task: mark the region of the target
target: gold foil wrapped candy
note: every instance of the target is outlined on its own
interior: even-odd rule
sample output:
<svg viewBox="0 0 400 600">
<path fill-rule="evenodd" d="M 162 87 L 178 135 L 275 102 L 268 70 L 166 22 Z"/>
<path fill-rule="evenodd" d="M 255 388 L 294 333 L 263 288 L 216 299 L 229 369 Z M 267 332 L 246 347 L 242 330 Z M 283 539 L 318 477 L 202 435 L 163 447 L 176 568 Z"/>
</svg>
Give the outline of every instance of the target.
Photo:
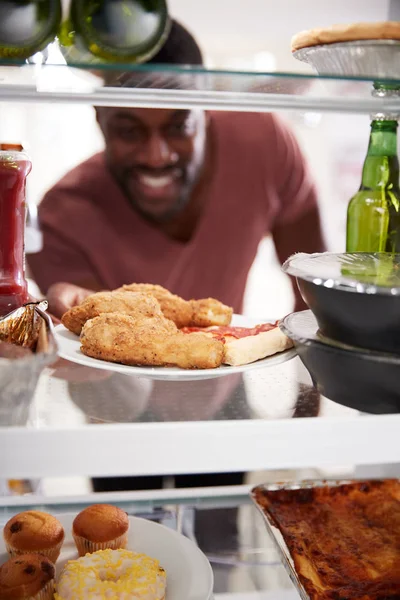
<svg viewBox="0 0 400 600">
<path fill-rule="evenodd" d="M 0 426 L 25 425 L 29 417 L 30 407 L 35 391 L 39 377 L 43 369 L 53 363 L 57 356 L 57 348 L 53 333 L 53 329 L 50 317 L 44 312 L 47 307 L 47 302 L 30 303 L 14 311 L 0 320 Z"/>
<path fill-rule="evenodd" d="M 12 344 L 35 351 L 41 336 L 41 330 L 46 330 L 46 324 L 41 313 L 47 309 L 47 301 L 41 301 L 27 304 L 13 311 L 0 320 L 0 341 Z M 13 358 L 10 355 L 4 357 Z M 0 345 L 0 356 L 2 355 Z"/>
</svg>

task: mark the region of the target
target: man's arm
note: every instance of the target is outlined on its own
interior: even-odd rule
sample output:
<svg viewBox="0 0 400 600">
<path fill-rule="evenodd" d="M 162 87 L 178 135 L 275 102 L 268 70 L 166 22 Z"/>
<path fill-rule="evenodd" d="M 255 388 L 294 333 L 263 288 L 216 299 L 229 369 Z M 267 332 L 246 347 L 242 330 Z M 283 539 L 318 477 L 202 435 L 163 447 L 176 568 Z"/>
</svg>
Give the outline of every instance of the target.
<svg viewBox="0 0 400 600">
<path fill-rule="evenodd" d="M 316 207 L 306 213 L 298 217 L 295 221 L 282 225 L 276 227 L 273 232 L 273 237 L 276 250 L 279 260 L 281 264 L 291 255 L 297 252 L 311 253 L 326 250 L 321 227 L 319 209 Z M 295 297 L 295 311 L 303 310 L 307 308 L 301 296 L 297 286 L 295 278 L 290 277 L 292 284 Z"/>
<path fill-rule="evenodd" d="M 83 254 L 69 242 L 50 228 L 44 226 L 43 230 L 44 244 L 42 252 L 28 255 L 27 260 L 30 274 L 38 285 L 42 293 L 46 295 L 49 305 L 49 310 L 52 315 L 59 318 L 69 309 L 83 301 L 89 294 L 105 288 L 99 282 Z"/>
<path fill-rule="evenodd" d="M 29 270 L 40 289 L 45 294 L 52 285 L 61 281 L 94 290 L 102 289 L 102 287 L 84 254 L 74 245 L 72 240 L 62 236 L 60 233 L 45 225 L 42 226 L 43 236 L 43 248 L 41 252 L 28 255 L 27 259 Z"/>
<path fill-rule="evenodd" d="M 290 131 L 280 120 L 276 118 L 275 122 L 276 134 L 276 159 L 275 172 L 277 177 L 276 188 L 279 201 L 279 206 L 272 229 L 273 238 L 277 254 L 281 264 L 291 255 L 297 252 L 320 252 L 326 249 L 317 198 L 316 188 L 308 170 L 304 157 L 294 136 Z M 295 296 L 295 310 L 301 310 L 307 308 L 297 288 L 296 281 L 292 277 L 292 283 Z"/>
</svg>

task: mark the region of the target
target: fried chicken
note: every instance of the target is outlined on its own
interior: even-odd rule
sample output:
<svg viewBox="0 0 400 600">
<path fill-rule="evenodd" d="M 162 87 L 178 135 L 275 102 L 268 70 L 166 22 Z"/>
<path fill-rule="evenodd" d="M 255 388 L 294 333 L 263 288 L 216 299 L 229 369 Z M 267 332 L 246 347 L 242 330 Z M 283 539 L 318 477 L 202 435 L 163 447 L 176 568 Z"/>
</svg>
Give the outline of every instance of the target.
<svg viewBox="0 0 400 600">
<path fill-rule="evenodd" d="M 129 285 L 125 285 L 117 291 L 133 292 L 149 294 L 157 300 L 165 317 L 173 321 L 179 329 L 180 328 L 191 322 L 193 310 L 190 304 L 178 296 L 174 295 L 164 288 L 162 286 L 149 284 L 138 284 L 134 283 Z"/>
<path fill-rule="evenodd" d="M 140 292 L 149 294 L 156 298 L 165 317 L 172 320 L 179 329 L 186 326 L 201 327 L 206 327 L 216 325 L 229 325 L 232 317 L 232 308 L 225 305 L 217 300 L 210 298 L 198 300 L 191 300 L 187 301 L 173 294 L 161 286 L 149 284 L 140 284 L 134 283 L 121 287 L 118 291 Z"/>
<path fill-rule="evenodd" d="M 112 292 L 102 292 L 96 293 L 88 297 L 79 305 L 71 309 L 64 314 L 62 318 L 62 324 L 73 333 L 80 335 L 82 328 L 87 321 L 104 313 L 116 312 L 129 315 L 150 317 L 162 314 L 159 304 L 155 298 L 148 294 L 138 293 L 123 291 L 114 291 Z"/>
<path fill-rule="evenodd" d="M 221 341 L 201 335 L 193 336 L 180 332 L 173 322 L 161 315 L 150 317 L 141 316 L 137 317 L 119 313 L 104 313 L 99 316 L 87 321 L 82 330 L 81 339 L 81 351 L 86 355 L 97 359 L 121 363 L 127 365 L 164 366 L 174 366 L 186 369 L 199 369 L 216 368 L 222 364 L 224 353 L 224 346 Z"/>
<path fill-rule="evenodd" d="M 232 308 L 225 305 L 219 301 L 213 298 L 205 298 L 207 299 L 191 300 L 189 302 L 192 308 L 192 315 L 191 322 L 189 326 L 194 327 L 225 326 L 230 324 L 233 312 Z"/>
</svg>

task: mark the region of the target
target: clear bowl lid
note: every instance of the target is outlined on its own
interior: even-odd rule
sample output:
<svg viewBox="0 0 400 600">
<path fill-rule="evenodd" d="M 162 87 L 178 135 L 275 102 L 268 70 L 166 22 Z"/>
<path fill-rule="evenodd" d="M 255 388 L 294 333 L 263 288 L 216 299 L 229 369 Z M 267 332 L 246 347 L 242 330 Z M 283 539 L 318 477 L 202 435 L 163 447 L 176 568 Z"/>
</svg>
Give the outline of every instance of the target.
<svg viewBox="0 0 400 600">
<path fill-rule="evenodd" d="M 23 149 L 22 151 L 16 150 L 10 150 L 0 150 L 0 163 L 5 163 L 13 165 L 19 162 L 30 162 L 30 159 L 27 153 Z"/>
<path fill-rule="evenodd" d="M 355 292 L 373 294 L 400 295 L 400 254 L 376 253 L 326 253 L 309 254 L 301 253 L 293 255 L 284 263 L 282 268 L 285 273 L 321 286 Z"/>
</svg>

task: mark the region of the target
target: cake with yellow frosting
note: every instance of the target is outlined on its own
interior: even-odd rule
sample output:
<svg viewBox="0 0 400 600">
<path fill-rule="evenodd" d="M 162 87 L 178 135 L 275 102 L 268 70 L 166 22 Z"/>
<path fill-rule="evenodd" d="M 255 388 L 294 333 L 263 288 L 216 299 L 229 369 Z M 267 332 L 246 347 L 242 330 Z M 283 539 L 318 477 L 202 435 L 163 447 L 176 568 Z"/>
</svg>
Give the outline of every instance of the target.
<svg viewBox="0 0 400 600">
<path fill-rule="evenodd" d="M 166 589 L 166 573 L 157 560 L 145 555 L 121 549 L 117 550 L 106 549 L 98 551 L 75 560 L 68 561 L 61 574 L 56 589 L 54 600 L 164 600 Z"/>
</svg>

